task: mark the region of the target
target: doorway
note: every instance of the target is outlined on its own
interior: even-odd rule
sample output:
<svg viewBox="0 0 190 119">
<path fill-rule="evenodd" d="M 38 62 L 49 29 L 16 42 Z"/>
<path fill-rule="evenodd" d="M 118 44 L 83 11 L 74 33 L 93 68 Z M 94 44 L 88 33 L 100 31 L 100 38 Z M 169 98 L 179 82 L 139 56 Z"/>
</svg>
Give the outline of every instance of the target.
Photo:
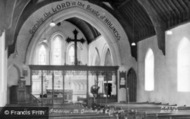
<svg viewBox="0 0 190 119">
<path fill-rule="evenodd" d="M 137 101 L 136 97 L 137 99 L 137 78 L 136 73 L 132 67 L 128 72 L 127 77 L 127 82 L 126 86 L 127 88 L 125 89 L 128 89 L 127 92 L 128 93 L 127 98 L 129 102 L 136 102 Z"/>
</svg>

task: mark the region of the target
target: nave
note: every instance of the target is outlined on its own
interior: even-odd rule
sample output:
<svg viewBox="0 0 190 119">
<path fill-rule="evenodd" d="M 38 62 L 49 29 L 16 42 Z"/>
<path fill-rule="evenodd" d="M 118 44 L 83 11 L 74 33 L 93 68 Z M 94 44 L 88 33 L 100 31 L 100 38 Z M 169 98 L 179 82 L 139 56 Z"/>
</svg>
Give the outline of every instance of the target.
<svg viewBox="0 0 190 119">
<path fill-rule="evenodd" d="M 108 104 L 102 103 L 101 104 L 95 103 L 89 105 L 82 103 L 69 103 L 60 105 L 52 105 L 48 107 L 49 109 L 48 118 L 51 119 L 82 119 L 80 118 L 87 119 L 190 119 L 190 107 L 185 105 L 179 106 L 177 104 L 173 104 L 157 102 L 150 102 L 146 101 L 148 102 L 134 102 L 128 103 L 124 102 L 118 103 L 106 103 Z M 7 105 L 7 107 L 12 107 L 10 108 L 16 107 L 20 107 L 20 106 L 28 108 L 37 107 L 43 107 L 40 102 L 37 106 L 33 104 L 35 103 L 28 105 Z M 47 119 L 43 116 L 39 119 L 44 118 Z M 34 118 L 36 118 L 35 115 Z"/>
<path fill-rule="evenodd" d="M 109 118 L 152 119 L 172 119 L 189 119 L 190 93 L 190 8 L 190 0 L 90 0 L 0 0 L 0 101 L 0 107 L 19 107 L 19 109 L 35 109 L 45 109 L 61 107 L 60 113 L 65 109 L 71 109 L 75 108 L 81 110 L 85 108 L 87 112 L 102 107 L 104 111 L 103 115 Z M 52 118 L 70 118 L 63 115 L 52 115 Z M 82 118 L 86 115 L 80 114 L 71 118 Z M 91 114 L 92 118 L 101 118 L 96 114 Z M 110 71 L 110 67 L 117 67 L 117 70 Z M 96 68 L 94 72 L 87 67 Z M 49 111 L 44 111 L 44 113 L 49 115 Z M 104 67 L 103 73 L 99 68 Z M 105 112 L 110 112 L 111 114 L 104 114 Z M 31 66 L 39 67 L 33 69 Z M 3 114 L 8 114 L 6 110 Z M 114 111 L 114 116 L 111 116 Z M 19 110 L 16 111 L 20 114 Z M 91 118 L 86 116 L 85 118 Z"/>
</svg>

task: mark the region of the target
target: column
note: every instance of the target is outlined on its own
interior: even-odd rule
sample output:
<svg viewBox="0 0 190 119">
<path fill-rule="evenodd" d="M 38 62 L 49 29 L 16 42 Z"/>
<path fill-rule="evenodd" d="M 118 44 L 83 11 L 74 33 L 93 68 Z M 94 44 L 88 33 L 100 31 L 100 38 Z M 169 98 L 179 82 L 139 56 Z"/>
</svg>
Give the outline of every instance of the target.
<svg viewBox="0 0 190 119">
<path fill-rule="evenodd" d="M 52 104 L 54 104 L 54 69 L 52 72 Z"/>
<path fill-rule="evenodd" d="M 87 81 L 86 79 L 87 83 L 86 81 L 87 85 L 87 89 L 86 93 L 87 101 L 87 105 L 89 105 L 89 71 L 85 72 L 87 73 L 86 75 Z"/>
<path fill-rule="evenodd" d="M 5 106 L 7 102 L 7 52 L 5 48 L 5 33 L 4 31 L 0 37 L 0 96 L 1 94 L 0 98 L 1 102 L 0 100 L 0 106 Z"/>
<path fill-rule="evenodd" d="M 62 96 L 63 94 L 63 104 L 65 101 L 65 71 L 62 71 L 62 81 L 63 79 L 62 83 L 63 87 L 62 85 L 63 92 Z M 69 93 L 68 92 L 68 94 L 69 94 Z"/>
</svg>

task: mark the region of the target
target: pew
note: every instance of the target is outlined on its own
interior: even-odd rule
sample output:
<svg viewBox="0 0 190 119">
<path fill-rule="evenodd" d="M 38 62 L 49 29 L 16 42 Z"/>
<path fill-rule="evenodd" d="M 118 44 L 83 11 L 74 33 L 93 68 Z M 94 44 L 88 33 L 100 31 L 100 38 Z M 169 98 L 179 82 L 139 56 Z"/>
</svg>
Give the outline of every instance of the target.
<svg viewBox="0 0 190 119">
<path fill-rule="evenodd" d="M 125 113 L 121 114 L 121 119 L 126 119 L 124 118 L 131 119 L 190 119 L 190 107 L 186 106 L 178 106 L 175 104 L 164 103 L 158 102 L 138 102 L 136 103 L 127 103 L 129 104 L 123 103 L 114 103 L 107 105 L 110 106 L 114 106 L 115 108 L 115 109 L 119 108 L 125 111 L 123 112 Z"/>
</svg>

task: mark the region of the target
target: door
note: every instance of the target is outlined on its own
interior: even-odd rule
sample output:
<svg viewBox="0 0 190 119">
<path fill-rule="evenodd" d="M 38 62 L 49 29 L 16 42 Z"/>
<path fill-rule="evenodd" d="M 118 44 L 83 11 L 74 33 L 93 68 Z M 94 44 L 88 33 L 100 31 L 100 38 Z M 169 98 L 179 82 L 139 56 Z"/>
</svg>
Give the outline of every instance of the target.
<svg viewBox="0 0 190 119">
<path fill-rule="evenodd" d="M 127 98 L 129 101 L 130 102 L 136 102 L 136 99 L 137 95 L 136 97 L 137 93 L 137 80 L 136 71 L 135 73 L 134 69 L 131 68 L 128 72 L 127 77 L 127 83 L 126 81 L 127 85 L 126 83 L 128 93 Z"/>
</svg>

